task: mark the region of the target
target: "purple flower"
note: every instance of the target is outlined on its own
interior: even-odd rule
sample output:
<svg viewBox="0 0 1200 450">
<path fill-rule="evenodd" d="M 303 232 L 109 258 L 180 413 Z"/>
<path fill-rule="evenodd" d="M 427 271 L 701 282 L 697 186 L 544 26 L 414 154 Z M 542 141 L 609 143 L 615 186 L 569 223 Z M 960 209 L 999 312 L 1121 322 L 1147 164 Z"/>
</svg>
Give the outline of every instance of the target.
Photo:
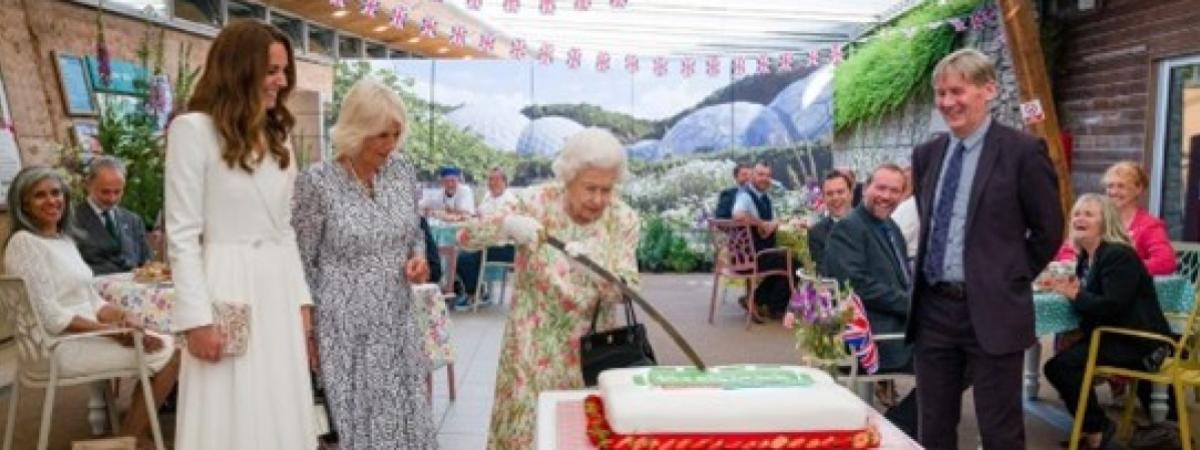
<svg viewBox="0 0 1200 450">
<path fill-rule="evenodd" d="M 97 69 L 103 85 L 108 86 L 111 82 L 112 77 L 111 58 L 105 40 L 102 22 L 97 40 L 96 56 L 97 60 Z"/>
</svg>

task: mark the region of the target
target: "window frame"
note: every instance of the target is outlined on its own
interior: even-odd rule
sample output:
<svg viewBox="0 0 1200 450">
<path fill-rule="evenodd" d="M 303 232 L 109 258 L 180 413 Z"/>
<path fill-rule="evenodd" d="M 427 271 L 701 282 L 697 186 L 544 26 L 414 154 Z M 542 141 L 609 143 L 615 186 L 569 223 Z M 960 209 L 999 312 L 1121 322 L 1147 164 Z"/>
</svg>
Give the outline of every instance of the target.
<svg viewBox="0 0 1200 450">
<path fill-rule="evenodd" d="M 1167 122 L 1170 106 L 1170 79 L 1172 70 L 1181 66 L 1196 65 L 1200 64 L 1200 54 L 1182 56 L 1164 59 L 1156 63 L 1157 76 L 1155 80 L 1154 129 L 1153 135 L 1151 183 L 1149 207 L 1151 212 L 1158 217 L 1162 217 L 1163 207 L 1163 183 L 1165 175 L 1165 158 L 1167 130 Z"/>
</svg>

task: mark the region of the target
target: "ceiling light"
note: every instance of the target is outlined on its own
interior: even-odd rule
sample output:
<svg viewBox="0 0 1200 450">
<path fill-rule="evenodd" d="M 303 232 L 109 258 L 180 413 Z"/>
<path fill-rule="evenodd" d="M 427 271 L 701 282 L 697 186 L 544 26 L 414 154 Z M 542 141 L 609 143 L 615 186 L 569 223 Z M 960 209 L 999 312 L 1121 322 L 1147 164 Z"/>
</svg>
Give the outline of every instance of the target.
<svg viewBox="0 0 1200 450">
<path fill-rule="evenodd" d="M 449 52 L 449 49 L 446 47 L 439 47 L 436 52 L 439 54 L 444 54 Z"/>
<path fill-rule="evenodd" d="M 462 59 L 467 60 L 472 60 L 473 58 L 473 56 L 469 55 L 464 55 L 462 58 Z"/>
<path fill-rule="evenodd" d="M 344 17 L 348 14 L 347 10 L 342 9 L 332 12 L 332 17 L 336 18 L 340 18 Z"/>
<path fill-rule="evenodd" d="M 390 28 L 386 25 L 379 25 L 372 30 L 377 33 L 381 33 L 386 31 Z"/>
<path fill-rule="evenodd" d="M 406 40 L 409 43 L 416 43 L 420 41 L 422 39 L 418 36 L 414 36 Z"/>
</svg>

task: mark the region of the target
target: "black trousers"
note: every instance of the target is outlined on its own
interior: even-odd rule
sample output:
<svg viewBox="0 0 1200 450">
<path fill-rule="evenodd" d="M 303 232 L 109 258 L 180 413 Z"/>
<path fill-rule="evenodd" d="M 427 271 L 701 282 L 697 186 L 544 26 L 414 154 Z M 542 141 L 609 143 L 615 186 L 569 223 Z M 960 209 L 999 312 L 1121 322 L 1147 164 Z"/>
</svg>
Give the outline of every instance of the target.
<svg viewBox="0 0 1200 450">
<path fill-rule="evenodd" d="M 915 363 L 919 412 L 919 441 L 928 450 L 957 450 L 958 442 L 957 427 L 960 421 L 963 390 L 968 386 L 974 385 L 975 412 L 979 425 L 983 448 L 987 450 L 1025 449 L 1025 442 L 1021 388 L 1023 368 L 1023 352 L 996 355 L 985 352 L 979 345 L 972 323 L 966 299 L 945 297 L 925 287 L 916 294 L 922 296 L 916 313 L 919 327 L 915 350 Z"/>
<path fill-rule="evenodd" d="M 457 259 L 456 268 L 456 273 L 466 291 L 459 294 L 473 295 L 476 291 L 480 271 L 482 270 L 482 252 L 477 251 L 473 252 L 460 252 Z M 487 250 L 489 262 L 513 262 L 515 257 L 515 248 L 511 245 L 506 246 L 490 247 Z"/>
<path fill-rule="evenodd" d="M 1083 389 L 1082 385 L 1086 367 L 1091 338 L 1077 342 L 1047 361 L 1043 370 L 1048 381 L 1057 390 L 1067 409 L 1073 416 Z M 1106 345 L 1108 341 L 1102 341 L 1097 356 L 1097 364 L 1143 371 L 1142 359 L 1151 352 L 1135 346 L 1120 344 Z M 1109 421 L 1098 403 L 1094 387 L 1088 386 L 1091 391 L 1083 419 L 1082 431 L 1086 433 L 1103 432 Z M 1139 382 L 1137 394 L 1142 405 L 1148 411 L 1153 385 L 1147 382 Z M 1168 389 L 1169 405 L 1175 405 L 1174 391 Z M 1176 410 L 1171 406 L 1168 420 L 1176 420 Z"/>
<path fill-rule="evenodd" d="M 788 277 L 795 278 L 794 274 L 776 275 L 759 278 L 755 293 L 755 304 L 763 305 L 773 314 L 782 314 L 786 309 L 790 301 L 791 294 Z M 786 269 L 787 261 L 783 254 L 772 254 L 761 255 L 756 259 L 758 271 Z"/>
</svg>

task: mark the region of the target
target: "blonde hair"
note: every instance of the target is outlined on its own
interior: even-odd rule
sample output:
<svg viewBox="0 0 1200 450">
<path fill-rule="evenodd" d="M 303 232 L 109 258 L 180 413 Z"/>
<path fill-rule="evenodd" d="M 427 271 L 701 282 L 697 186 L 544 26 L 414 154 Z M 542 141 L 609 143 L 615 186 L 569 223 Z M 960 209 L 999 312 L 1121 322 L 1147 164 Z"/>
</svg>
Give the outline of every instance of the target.
<svg viewBox="0 0 1200 450">
<path fill-rule="evenodd" d="M 1108 168 L 1104 174 L 1103 180 L 1108 180 L 1112 178 L 1118 178 L 1127 181 L 1143 190 L 1147 188 L 1149 183 L 1149 177 L 1145 170 L 1136 162 L 1126 160 L 1117 162 Z"/>
<path fill-rule="evenodd" d="M 931 82 L 936 85 L 937 80 L 943 76 L 952 73 L 960 74 L 974 85 L 981 86 L 997 81 L 997 73 L 993 62 L 987 55 L 973 48 L 964 48 L 951 53 L 938 62 L 933 71 Z"/>
<path fill-rule="evenodd" d="M 623 181 L 626 177 L 626 157 L 624 148 L 613 134 L 601 128 L 591 127 L 578 132 L 567 139 L 552 165 L 552 170 L 560 182 L 567 183 L 575 177 L 579 171 L 588 168 L 615 169 L 618 173 L 618 181 Z"/>
<path fill-rule="evenodd" d="M 406 107 L 400 96 L 390 88 L 380 82 L 370 78 L 363 78 L 355 83 L 349 90 L 344 98 L 337 121 L 331 132 L 331 137 L 335 152 L 335 158 L 354 157 L 361 151 L 363 142 L 366 138 L 385 131 L 393 121 L 400 124 L 401 134 L 397 145 L 403 145 L 409 131 Z"/>
<path fill-rule="evenodd" d="M 1101 241 L 1132 247 L 1132 242 L 1125 228 L 1120 215 L 1112 201 L 1103 195 L 1092 193 L 1080 195 L 1072 209 L 1072 214 L 1086 204 L 1099 206 L 1101 214 Z M 1073 242 L 1077 254 L 1081 254 L 1083 250 L 1077 242 Z"/>
</svg>

